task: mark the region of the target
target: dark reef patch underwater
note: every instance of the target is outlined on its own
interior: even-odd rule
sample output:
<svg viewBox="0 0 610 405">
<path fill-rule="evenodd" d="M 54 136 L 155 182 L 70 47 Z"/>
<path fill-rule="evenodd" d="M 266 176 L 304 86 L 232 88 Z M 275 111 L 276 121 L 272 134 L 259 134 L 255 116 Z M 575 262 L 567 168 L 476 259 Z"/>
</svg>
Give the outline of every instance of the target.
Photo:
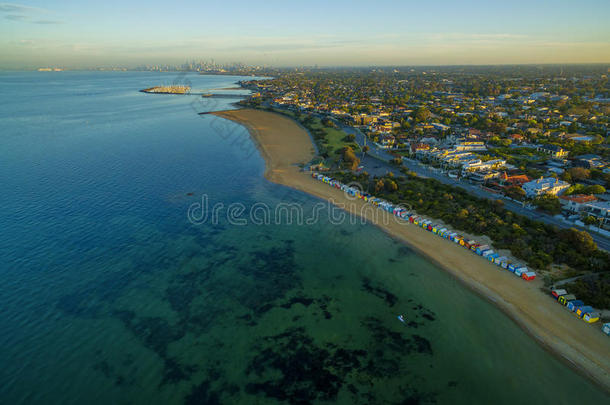
<svg viewBox="0 0 610 405">
<path fill-rule="evenodd" d="M 202 248 L 189 250 L 191 256 L 169 266 L 167 271 L 147 269 L 151 281 L 140 285 L 140 293 L 146 295 L 149 305 L 133 308 L 133 298 L 120 306 L 117 297 L 98 307 L 83 304 L 98 296 L 97 288 L 69 293 L 59 299 L 58 307 L 74 318 L 103 317 L 104 312 L 117 321 L 144 348 L 157 356 L 161 365 L 157 386 L 160 391 L 172 386 L 184 393 L 183 402 L 189 404 L 254 403 L 257 401 L 307 404 L 325 401 L 348 403 L 402 403 L 406 397 L 413 403 L 433 401 L 437 395 L 434 389 L 426 389 L 416 369 L 424 364 L 431 367 L 433 358 L 432 342 L 409 331 L 435 321 L 430 312 L 411 298 L 402 298 L 372 274 L 364 275 L 357 271 L 344 272 L 347 267 L 323 266 L 325 257 L 317 257 L 315 267 L 301 261 L 308 256 L 307 240 L 302 247 L 293 239 L 272 239 L 244 237 L 244 233 L 217 233 L 214 229 L 205 237 L 190 238 Z M 125 366 L 105 359 L 92 364 L 92 369 L 117 385 L 134 384 L 119 371 Z M 398 322 L 390 308 L 400 305 L 411 320 L 407 325 Z M 290 229 L 274 229 L 280 235 Z M 366 303 L 366 310 L 359 306 L 360 301 Z M 134 288 L 138 283 L 130 278 Z"/>
</svg>

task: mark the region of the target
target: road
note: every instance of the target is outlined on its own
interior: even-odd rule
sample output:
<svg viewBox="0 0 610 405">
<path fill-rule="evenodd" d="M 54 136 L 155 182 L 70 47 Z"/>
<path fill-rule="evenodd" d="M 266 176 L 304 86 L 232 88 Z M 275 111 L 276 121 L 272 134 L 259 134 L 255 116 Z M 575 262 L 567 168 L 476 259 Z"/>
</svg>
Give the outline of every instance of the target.
<svg viewBox="0 0 610 405">
<path fill-rule="evenodd" d="M 442 173 L 441 171 L 423 164 L 414 160 L 404 159 L 403 166 L 423 177 L 433 178 L 445 184 L 461 188 L 478 197 L 488 199 L 502 199 L 505 208 L 534 220 L 542 221 L 542 222 L 562 228 L 574 228 L 587 230 L 574 224 L 565 222 L 550 215 L 534 210 L 523 207 L 522 204 L 505 198 L 504 196 L 494 194 L 484 190 L 479 186 L 460 180 L 451 178 Z M 346 133 L 355 135 L 357 143 L 361 146 L 368 145 L 369 149 L 366 156 L 361 159 L 361 163 L 367 172 L 373 175 L 383 175 L 388 172 L 392 172 L 396 175 L 402 175 L 399 168 L 389 163 L 393 156 L 386 150 L 379 148 L 374 144 L 367 141 L 366 137 L 359 129 L 349 126 L 337 122 Z M 589 232 L 599 248 L 606 251 L 610 251 L 610 240 L 604 236 L 594 233 Z"/>
</svg>

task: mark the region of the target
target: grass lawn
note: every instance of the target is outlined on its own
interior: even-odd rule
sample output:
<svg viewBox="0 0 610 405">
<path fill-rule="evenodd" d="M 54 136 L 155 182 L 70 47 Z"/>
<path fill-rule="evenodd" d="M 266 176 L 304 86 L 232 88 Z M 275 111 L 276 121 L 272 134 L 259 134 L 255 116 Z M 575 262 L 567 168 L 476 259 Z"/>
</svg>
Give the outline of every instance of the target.
<svg viewBox="0 0 610 405">
<path fill-rule="evenodd" d="M 361 150 L 360 146 L 355 142 L 349 142 L 345 140 L 347 134 L 342 129 L 327 127 L 321 123 L 321 119 L 312 116 L 310 122 L 305 123 L 305 119 L 310 115 L 304 113 L 298 116 L 292 111 L 277 109 L 272 110 L 278 113 L 283 114 L 292 118 L 307 128 L 311 132 L 320 130 L 324 132 L 324 138 L 322 139 L 314 137 L 320 150 L 327 150 L 331 161 L 337 161 L 336 152 L 349 145 L 356 152 L 360 152 Z"/>
</svg>

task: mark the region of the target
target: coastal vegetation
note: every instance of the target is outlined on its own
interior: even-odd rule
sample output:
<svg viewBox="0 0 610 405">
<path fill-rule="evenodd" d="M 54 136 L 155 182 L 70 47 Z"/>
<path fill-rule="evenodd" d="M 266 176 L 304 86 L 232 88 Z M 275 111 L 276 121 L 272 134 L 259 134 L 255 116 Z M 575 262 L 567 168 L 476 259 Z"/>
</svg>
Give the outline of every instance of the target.
<svg viewBox="0 0 610 405">
<path fill-rule="evenodd" d="M 568 291 L 596 308 L 610 308 L 610 274 L 606 273 L 604 274 L 600 274 L 599 277 L 588 277 L 577 280 L 564 286 Z"/>
<path fill-rule="evenodd" d="M 405 177 L 385 176 L 377 178 L 364 173 L 358 174 L 343 172 L 334 176 L 343 183 L 357 182 L 361 184 L 364 190 L 395 204 L 399 203 L 409 206 L 419 214 L 439 219 L 456 230 L 476 235 L 486 235 L 492 239 L 496 249 L 509 249 L 515 257 L 525 262 L 528 266 L 547 271 L 552 277 L 557 265 L 568 266 L 574 274 L 606 271 L 610 270 L 610 259 L 608 254 L 598 249 L 594 241 L 588 233 L 574 229 L 560 229 L 528 218 L 505 209 L 501 200 L 489 200 L 476 197 L 461 189 L 443 184 L 434 179 L 422 178 L 408 171 Z"/>
</svg>

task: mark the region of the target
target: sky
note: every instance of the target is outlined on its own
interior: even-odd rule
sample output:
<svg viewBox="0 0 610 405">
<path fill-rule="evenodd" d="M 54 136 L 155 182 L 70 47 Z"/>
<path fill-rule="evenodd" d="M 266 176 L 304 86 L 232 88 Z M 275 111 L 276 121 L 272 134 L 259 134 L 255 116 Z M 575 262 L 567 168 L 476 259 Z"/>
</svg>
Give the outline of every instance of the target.
<svg viewBox="0 0 610 405">
<path fill-rule="evenodd" d="M 508 1 L 451 0 L 301 1 L 207 1 L 107 0 L 103 1 L 63 0 L 28 1 L 5 3 L 0 1 L 0 69 L 34 68 L 46 66 L 76 68 L 103 66 L 133 66 L 145 64 L 181 64 L 188 60 L 214 60 L 221 63 L 240 62 L 256 65 L 292 66 L 449 65 L 479 64 L 610 63 L 610 0 L 548 0 Z"/>
</svg>

